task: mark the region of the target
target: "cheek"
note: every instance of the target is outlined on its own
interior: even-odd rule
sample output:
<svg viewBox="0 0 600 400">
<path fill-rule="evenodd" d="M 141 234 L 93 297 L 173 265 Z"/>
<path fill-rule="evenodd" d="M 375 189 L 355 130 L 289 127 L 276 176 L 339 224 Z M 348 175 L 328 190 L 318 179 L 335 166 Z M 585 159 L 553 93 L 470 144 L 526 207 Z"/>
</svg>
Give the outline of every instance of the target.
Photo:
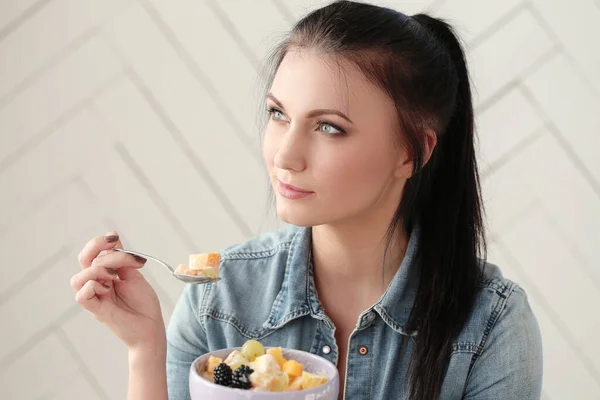
<svg viewBox="0 0 600 400">
<path fill-rule="evenodd" d="M 315 178 L 320 182 L 325 184 L 324 188 L 330 197 L 345 197 L 349 196 L 362 198 L 377 193 L 381 187 L 387 183 L 394 166 L 392 155 L 387 152 L 383 154 L 379 149 L 373 149 L 363 146 L 357 146 L 356 148 L 346 149 L 320 158 L 319 166 L 315 168 Z"/>
</svg>

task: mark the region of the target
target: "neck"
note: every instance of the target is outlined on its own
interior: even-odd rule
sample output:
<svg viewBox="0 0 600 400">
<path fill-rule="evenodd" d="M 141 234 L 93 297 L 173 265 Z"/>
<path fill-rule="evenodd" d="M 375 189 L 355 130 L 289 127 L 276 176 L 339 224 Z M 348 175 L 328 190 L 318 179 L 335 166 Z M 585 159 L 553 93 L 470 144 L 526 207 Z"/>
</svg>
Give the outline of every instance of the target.
<svg viewBox="0 0 600 400">
<path fill-rule="evenodd" d="M 401 229 L 391 244 L 384 262 L 384 257 L 389 221 L 389 217 L 385 218 L 369 216 L 368 218 L 340 223 L 315 226 L 312 230 L 313 241 L 312 245 L 313 257 L 317 287 L 335 291 L 335 287 L 350 291 L 365 302 L 375 303 L 383 293 L 393 278 L 399 267 L 407 245 L 407 237 Z"/>
</svg>

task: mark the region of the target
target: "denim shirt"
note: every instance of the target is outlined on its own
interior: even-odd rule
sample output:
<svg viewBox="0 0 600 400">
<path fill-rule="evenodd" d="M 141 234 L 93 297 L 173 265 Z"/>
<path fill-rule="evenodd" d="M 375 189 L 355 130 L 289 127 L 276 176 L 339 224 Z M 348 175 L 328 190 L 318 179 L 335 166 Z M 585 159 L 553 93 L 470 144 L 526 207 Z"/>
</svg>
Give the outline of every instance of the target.
<svg viewBox="0 0 600 400">
<path fill-rule="evenodd" d="M 311 228 L 290 227 L 284 230 L 266 234 L 242 244 L 232 246 L 221 252 L 220 282 L 209 285 L 187 285 L 177 304 L 168 327 L 167 376 L 170 400 L 189 399 L 188 376 L 191 362 L 204 353 L 224 348 L 239 346 L 251 338 L 260 340 L 265 346 L 279 346 L 307 351 L 325 358 L 337 365 L 339 352 L 334 335 L 336 329 L 318 300 L 310 258 L 312 238 Z M 502 277 L 500 270 L 494 265 L 482 263 L 483 279 L 473 312 L 452 346 L 452 351 L 441 392 L 441 400 L 470 399 L 474 400 L 511 399 L 519 400 L 540 399 L 542 378 L 542 348 L 539 328 L 523 290 L 516 284 Z M 405 377 L 417 332 L 407 331 L 406 327 L 419 280 L 418 269 L 414 262 L 418 240 L 417 230 L 413 230 L 401 266 L 381 299 L 361 314 L 350 337 L 347 358 L 344 398 L 353 400 L 380 399 L 407 399 L 408 387 Z M 402 340 L 408 340 L 408 347 L 402 352 Z"/>
</svg>

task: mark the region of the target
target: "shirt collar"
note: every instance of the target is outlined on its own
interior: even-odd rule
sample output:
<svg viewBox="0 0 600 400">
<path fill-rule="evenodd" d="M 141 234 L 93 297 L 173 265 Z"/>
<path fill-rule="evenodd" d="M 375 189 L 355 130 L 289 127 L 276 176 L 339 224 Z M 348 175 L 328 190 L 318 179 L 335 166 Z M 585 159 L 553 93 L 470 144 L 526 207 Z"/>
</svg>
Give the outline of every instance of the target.
<svg viewBox="0 0 600 400">
<path fill-rule="evenodd" d="M 264 324 L 265 328 L 276 329 L 292 320 L 307 315 L 327 321 L 329 321 L 317 297 L 311 260 L 312 229 L 303 227 L 298 229 L 290 244 L 286 265 L 285 273 L 281 288 L 274 302 L 268 319 Z M 416 332 L 407 330 L 408 319 L 414 303 L 419 277 L 416 259 L 419 240 L 419 227 L 415 226 L 411 232 L 404 258 L 398 270 L 387 289 L 378 302 L 363 313 L 374 310 L 390 328 L 403 335 L 414 336 Z"/>
</svg>

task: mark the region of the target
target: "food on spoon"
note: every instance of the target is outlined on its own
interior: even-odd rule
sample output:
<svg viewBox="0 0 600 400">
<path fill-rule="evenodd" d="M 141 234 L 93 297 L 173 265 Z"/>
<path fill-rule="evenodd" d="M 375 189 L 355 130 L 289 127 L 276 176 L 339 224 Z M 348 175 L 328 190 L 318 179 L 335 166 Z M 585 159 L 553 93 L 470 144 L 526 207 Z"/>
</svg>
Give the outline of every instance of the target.
<svg viewBox="0 0 600 400">
<path fill-rule="evenodd" d="M 217 272 L 220 262 L 220 253 L 202 253 L 200 254 L 191 254 L 189 257 L 189 264 L 179 264 L 175 271 L 176 274 L 183 274 L 187 275 L 208 277 L 213 279 L 217 279 Z"/>
<path fill-rule="evenodd" d="M 189 257 L 189 268 L 193 270 L 200 270 L 209 267 L 215 268 L 219 266 L 220 260 L 220 253 L 202 253 L 200 254 L 191 254 Z"/>
</svg>

